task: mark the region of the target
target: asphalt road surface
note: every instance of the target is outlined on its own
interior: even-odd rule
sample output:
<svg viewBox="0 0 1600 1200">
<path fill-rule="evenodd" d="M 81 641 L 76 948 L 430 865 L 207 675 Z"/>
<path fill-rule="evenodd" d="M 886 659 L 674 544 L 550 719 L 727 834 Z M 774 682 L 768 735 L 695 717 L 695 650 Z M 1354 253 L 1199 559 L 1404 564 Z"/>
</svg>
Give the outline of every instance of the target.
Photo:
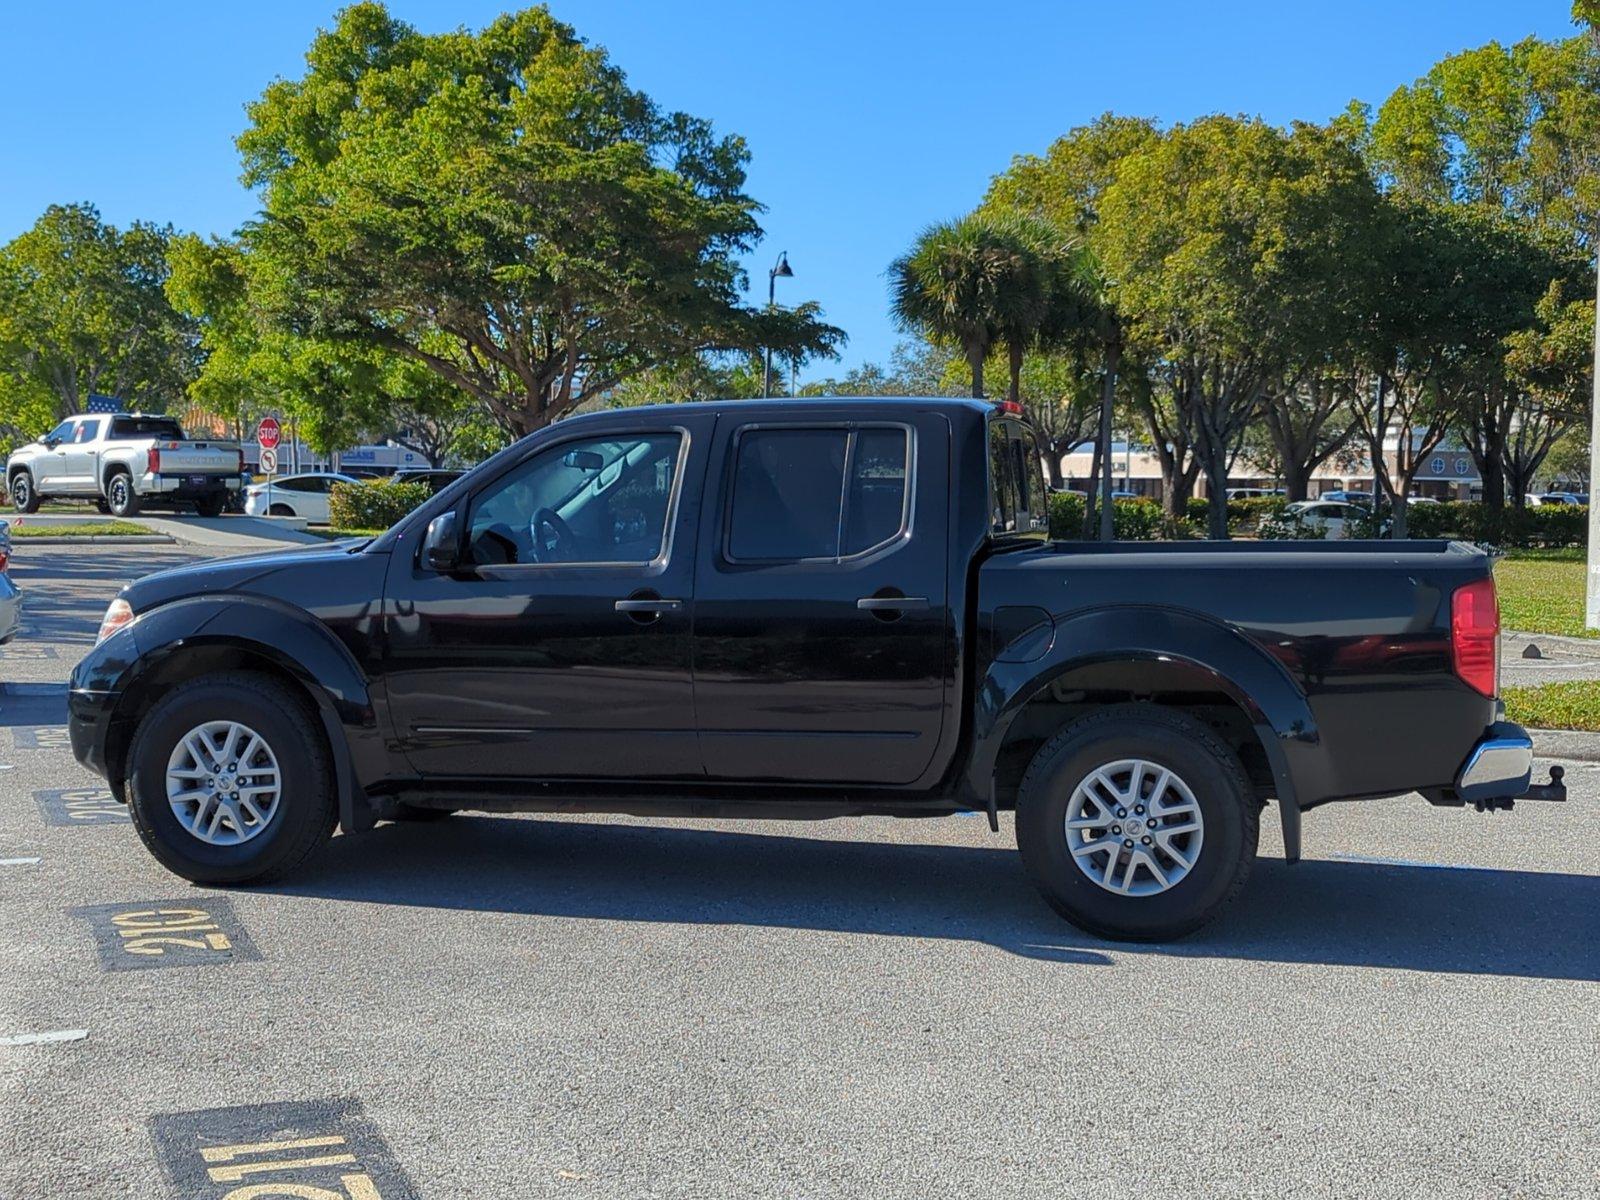
<svg viewBox="0 0 1600 1200">
<path fill-rule="evenodd" d="M 778 823 L 471 816 L 338 838 L 308 871 L 277 887 L 227 892 L 191 887 L 160 869 L 62 745 L 63 683 L 118 581 L 184 558 L 164 551 L 24 546 L 12 571 L 27 595 L 26 634 L 0 663 L 0 1197 L 777 1197 L 1593 1197 L 1600 1193 L 1600 767 L 1568 764 L 1573 800 L 1488 816 L 1405 800 L 1334 806 L 1307 815 L 1307 862 L 1285 867 L 1270 820 L 1250 885 L 1225 918 L 1183 943 L 1147 948 L 1097 942 L 1056 920 L 1024 879 L 1007 821 L 998 837 L 979 819 Z"/>
</svg>

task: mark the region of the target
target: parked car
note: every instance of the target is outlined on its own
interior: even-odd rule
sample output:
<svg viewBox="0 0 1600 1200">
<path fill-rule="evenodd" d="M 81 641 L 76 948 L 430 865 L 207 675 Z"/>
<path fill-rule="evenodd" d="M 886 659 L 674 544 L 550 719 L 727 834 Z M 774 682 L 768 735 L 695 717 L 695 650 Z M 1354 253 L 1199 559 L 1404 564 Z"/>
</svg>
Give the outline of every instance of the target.
<svg viewBox="0 0 1600 1200">
<path fill-rule="evenodd" d="M 0 645 L 7 644 L 15 638 L 20 629 L 22 598 L 20 590 L 8 575 L 12 546 L 10 527 L 8 522 L 0 519 Z"/>
<path fill-rule="evenodd" d="M 268 479 L 264 482 L 250 485 L 246 490 L 245 511 L 248 515 L 302 517 L 315 524 L 329 524 L 329 494 L 334 483 L 358 483 L 357 479 L 347 474 L 328 472 L 311 472 Z"/>
<path fill-rule="evenodd" d="M 1372 494 L 1365 492 L 1359 492 L 1343 490 L 1337 490 L 1322 493 L 1318 500 L 1347 504 L 1356 504 L 1370 507 L 1372 503 Z"/>
<path fill-rule="evenodd" d="M 1338 539 L 1351 536 L 1346 524 L 1368 516 L 1367 510 L 1350 504 L 1323 499 L 1314 501 L 1298 501 L 1285 506 L 1283 519 L 1309 530 L 1321 531 L 1322 536 L 1327 539 Z"/>
<path fill-rule="evenodd" d="M 89 499 L 113 515 L 126 518 L 151 505 L 192 506 L 203 516 L 220 516 L 238 486 L 244 456 L 235 442 L 188 439 L 174 417 L 137 413 L 85 414 L 65 419 L 42 438 L 13 452 L 7 462 L 7 482 L 13 506 L 18 513 L 33 513 L 47 499 Z"/>
<path fill-rule="evenodd" d="M 75 755 L 128 804 L 144 845 L 174 873 L 207 885 L 243 884 L 291 873 L 332 831 L 469 809 L 740 817 L 932 816 L 1013 809 L 1023 864 L 1050 904 L 1080 927 L 1111 938 L 1166 939 L 1198 928 L 1243 887 L 1256 854 L 1261 805 L 1276 802 L 1289 860 L 1300 857 L 1301 814 L 1333 801 L 1422 793 L 1434 805 L 1508 807 L 1514 797 L 1560 798 L 1559 782 L 1531 788 L 1532 742 L 1498 705 L 1498 616 L 1489 557 L 1457 543 L 1049 543 L 1043 472 L 1019 408 L 964 399 L 806 399 L 627 408 L 573 417 L 514 443 L 369 542 L 206 562 L 147 576 L 123 588 L 69 684 L 69 731 Z"/>
<path fill-rule="evenodd" d="M 1227 500 L 1234 500 L 1280 497 L 1286 495 L 1285 489 L 1275 489 L 1243 487 L 1228 489 L 1225 494 Z"/>
<path fill-rule="evenodd" d="M 1573 505 L 1578 506 L 1587 505 L 1589 499 L 1587 494 L 1567 492 L 1550 492 L 1532 498 L 1537 505 Z"/>
<path fill-rule="evenodd" d="M 422 470 L 408 470 L 397 472 L 393 478 L 395 482 L 420 482 L 427 485 L 431 494 L 436 494 L 465 474 L 463 470 L 435 468 Z"/>
</svg>

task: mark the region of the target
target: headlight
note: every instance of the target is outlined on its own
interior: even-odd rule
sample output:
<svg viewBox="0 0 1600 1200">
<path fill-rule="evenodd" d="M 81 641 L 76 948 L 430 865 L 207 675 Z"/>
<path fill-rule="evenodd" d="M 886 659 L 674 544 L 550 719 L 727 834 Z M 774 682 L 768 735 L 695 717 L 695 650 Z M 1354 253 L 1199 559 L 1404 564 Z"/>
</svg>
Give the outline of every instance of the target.
<svg viewBox="0 0 1600 1200">
<path fill-rule="evenodd" d="M 103 618 L 96 640 L 97 644 L 133 621 L 136 615 L 127 601 L 119 597 L 111 602 Z"/>
</svg>

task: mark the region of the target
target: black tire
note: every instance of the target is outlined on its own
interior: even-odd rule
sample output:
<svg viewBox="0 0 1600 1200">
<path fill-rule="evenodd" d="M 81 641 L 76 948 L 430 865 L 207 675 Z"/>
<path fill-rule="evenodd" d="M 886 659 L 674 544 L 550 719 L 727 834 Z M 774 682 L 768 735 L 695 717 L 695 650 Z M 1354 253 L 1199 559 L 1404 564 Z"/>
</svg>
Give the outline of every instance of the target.
<svg viewBox="0 0 1600 1200">
<path fill-rule="evenodd" d="M 227 498 L 225 494 L 218 494 L 204 497 L 196 502 L 196 509 L 199 516 L 207 518 L 219 517 L 223 513 Z"/>
<path fill-rule="evenodd" d="M 1235 752 L 1205 724 L 1184 713 L 1147 704 L 1117 705 L 1072 723 L 1044 744 L 1029 765 L 1018 792 L 1016 823 L 1018 843 L 1027 872 L 1052 907 L 1068 921 L 1093 935 L 1120 941 L 1163 941 L 1182 937 L 1212 920 L 1245 885 L 1257 849 L 1259 804 Z M 1152 895 L 1121 895 L 1095 882 L 1071 855 L 1066 828 L 1067 811 L 1075 789 L 1097 768 L 1122 759 L 1141 759 L 1173 771 L 1191 790 L 1203 823 L 1199 853 L 1188 873 L 1169 887 Z M 1107 859 L 1090 856 L 1084 860 L 1097 866 Z"/>
<path fill-rule="evenodd" d="M 22 514 L 32 514 L 38 511 L 40 504 L 40 498 L 34 489 L 31 474 L 24 469 L 13 475 L 10 481 L 10 492 L 12 504 L 15 511 Z"/>
<path fill-rule="evenodd" d="M 113 473 L 107 481 L 105 498 L 110 513 L 119 518 L 136 516 L 140 508 L 140 499 L 133 486 L 132 480 L 128 472 L 119 470 Z"/>
<path fill-rule="evenodd" d="M 453 816 L 455 809 L 436 808 L 400 803 L 396 807 L 390 819 L 396 822 L 415 823 L 432 823 Z"/>
<path fill-rule="evenodd" d="M 293 517 L 295 513 L 292 507 L 286 504 L 278 503 L 274 503 L 269 506 L 268 515 L 273 516 L 278 516 Z"/>
<path fill-rule="evenodd" d="M 331 768 L 316 714 L 303 698 L 273 678 L 249 673 L 206 675 L 180 685 L 165 696 L 139 721 L 127 760 L 127 793 L 134 825 L 148 849 L 168 869 L 192 882 L 213 885 L 260 883 L 290 874 L 330 837 L 337 818 Z M 166 765 L 179 740 L 201 724 L 218 720 L 237 720 L 262 736 L 271 748 L 280 770 L 281 797 L 265 828 L 248 841 L 233 845 L 213 845 L 186 831 L 166 798 Z"/>
<path fill-rule="evenodd" d="M 94 501 L 94 506 L 97 512 L 103 515 L 109 515 L 111 510 L 108 504 L 103 499 Z"/>
</svg>

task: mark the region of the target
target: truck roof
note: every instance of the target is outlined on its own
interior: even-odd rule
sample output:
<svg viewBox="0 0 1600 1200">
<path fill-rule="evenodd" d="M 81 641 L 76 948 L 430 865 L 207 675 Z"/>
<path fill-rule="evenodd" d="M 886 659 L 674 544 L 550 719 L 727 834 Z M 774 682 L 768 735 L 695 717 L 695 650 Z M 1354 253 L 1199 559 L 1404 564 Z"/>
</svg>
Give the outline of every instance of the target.
<svg viewBox="0 0 1600 1200">
<path fill-rule="evenodd" d="M 642 405 L 629 412 L 668 413 L 690 403 L 700 410 L 740 412 L 823 407 L 838 405 L 868 404 L 925 409 L 934 408 L 988 414 L 995 411 L 999 402 L 995 400 L 957 397 L 917 396 L 799 396 L 756 399 L 734 399 L 696 400 L 673 404 Z M 615 412 L 621 410 L 603 409 L 596 412 Z"/>
</svg>

